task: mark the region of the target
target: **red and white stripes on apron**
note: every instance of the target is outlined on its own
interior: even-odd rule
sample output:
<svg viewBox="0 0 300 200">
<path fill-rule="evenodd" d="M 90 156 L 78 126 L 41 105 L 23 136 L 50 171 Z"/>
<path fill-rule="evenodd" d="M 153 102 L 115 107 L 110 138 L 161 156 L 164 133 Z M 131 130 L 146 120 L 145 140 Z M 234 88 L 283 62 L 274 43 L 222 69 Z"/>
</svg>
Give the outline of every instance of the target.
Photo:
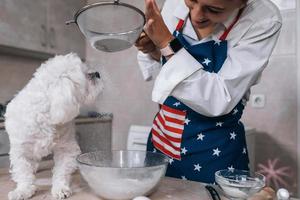
<svg viewBox="0 0 300 200">
<path fill-rule="evenodd" d="M 165 105 L 162 105 L 160 110 L 155 119 L 153 123 L 152 130 L 152 141 L 156 148 L 165 154 L 176 159 L 180 160 L 181 156 L 180 157 L 181 150 L 180 145 L 181 147 L 182 132 L 183 134 L 185 120 L 186 112 L 178 110 L 176 110 Z"/>
</svg>

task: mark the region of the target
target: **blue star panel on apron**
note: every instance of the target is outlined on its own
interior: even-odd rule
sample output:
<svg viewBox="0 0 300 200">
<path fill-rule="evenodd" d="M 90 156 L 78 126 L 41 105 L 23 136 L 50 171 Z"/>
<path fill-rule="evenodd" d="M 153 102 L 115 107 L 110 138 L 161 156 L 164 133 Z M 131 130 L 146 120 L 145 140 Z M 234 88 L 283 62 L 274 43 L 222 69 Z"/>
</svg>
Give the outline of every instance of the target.
<svg viewBox="0 0 300 200">
<path fill-rule="evenodd" d="M 160 152 L 170 157 L 166 175 L 172 177 L 185 179 L 207 183 L 215 183 L 214 173 L 221 169 L 230 169 L 228 170 L 239 169 L 248 170 L 248 156 L 246 144 L 244 126 L 240 121 L 243 111 L 246 102 L 242 99 L 230 113 L 219 117 L 207 117 L 196 112 L 172 96 L 169 96 L 161 106 L 159 111 L 155 117 L 150 135 L 149 136 L 147 146 L 147 151 Z M 181 30 L 184 24 L 184 20 L 180 20 L 173 35 L 178 38 L 186 50 L 199 62 L 203 65 L 205 71 L 216 73 L 220 70 L 227 56 L 227 44 L 226 37 L 239 18 L 242 12 L 242 9 L 236 18 L 229 28 L 223 34 L 218 41 L 210 41 L 194 45 L 190 45 L 182 35 Z"/>
</svg>

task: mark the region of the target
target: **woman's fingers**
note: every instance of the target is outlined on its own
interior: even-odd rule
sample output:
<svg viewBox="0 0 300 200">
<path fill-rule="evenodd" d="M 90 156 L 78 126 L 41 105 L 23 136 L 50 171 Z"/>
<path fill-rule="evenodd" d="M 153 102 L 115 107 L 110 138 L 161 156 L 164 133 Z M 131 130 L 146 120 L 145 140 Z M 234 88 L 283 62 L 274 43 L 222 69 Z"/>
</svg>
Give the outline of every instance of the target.
<svg viewBox="0 0 300 200">
<path fill-rule="evenodd" d="M 165 23 L 161 15 L 158 7 L 155 1 L 156 0 L 145 0 L 146 6 L 146 13 L 145 11 L 146 17 L 146 25 L 145 23 L 144 29 L 148 36 L 153 42 L 157 47 L 161 48 L 165 46 L 173 37 Z"/>
<path fill-rule="evenodd" d="M 139 44 L 140 43 L 144 40 L 147 40 L 147 36 L 145 32 L 143 31 L 140 35 L 138 39 L 136 40 L 135 44 Z"/>
<path fill-rule="evenodd" d="M 260 192 L 259 192 L 254 195 L 247 200 L 272 200 L 274 199 L 276 195 L 275 196 L 275 192 L 272 188 L 268 187 L 263 188 Z"/>
<path fill-rule="evenodd" d="M 146 23 L 144 27 L 144 29 L 147 34 L 147 35 L 152 36 L 152 34 L 158 34 L 156 33 L 155 32 L 154 21 L 153 19 L 149 19 Z"/>
<path fill-rule="evenodd" d="M 146 5 L 145 9 L 145 13 L 146 19 L 147 20 L 152 16 L 153 10 L 151 7 L 151 0 L 145 0 L 145 5 Z"/>
<path fill-rule="evenodd" d="M 153 51 L 157 48 L 156 47 L 152 42 L 147 42 L 149 43 L 145 43 L 142 45 L 136 45 L 137 49 L 143 52 L 144 53 L 148 53 Z"/>
<path fill-rule="evenodd" d="M 135 45 L 139 51 L 142 51 L 144 53 L 148 53 L 153 51 L 157 48 L 156 47 L 152 41 L 148 36 L 147 34 L 143 32 L 140 36 L 138 40 L 136 41 Z"/>
<path fill-rule="evenodd" d="M 153 0 L 153 3 L 154 9 L 156 12 L 156 13 L 160 14 L 160 10 L 156 2 L 156 0 Z"/>
<path fill-rule="evenodd" d="M 274 199 L 272 198 L 276 196 L 276 195 L 275 191 L 270 187 L 266 187 L 262 189 L 264 190 L 262 191 L 264 191 L 270 195 L 271 197 L 271 199 Z"/>
<path fill-rule="evenodd" d="M 147 20 L 151 18 L 155 18 L 155 16 L 160 15 L 160 12 L 158 7 L 155 1 L 156 0 L 145 0 L 146 7 L 145 11 L 145 15 Z"/>
<path fill-rule="evenodd" d="M 141 36 L 136 42 L 135 44 L 141 46 L 142 46 L 150 42 L 152 43 L 151 39 L 145 34 L 146 35 Z"/>
</svg>

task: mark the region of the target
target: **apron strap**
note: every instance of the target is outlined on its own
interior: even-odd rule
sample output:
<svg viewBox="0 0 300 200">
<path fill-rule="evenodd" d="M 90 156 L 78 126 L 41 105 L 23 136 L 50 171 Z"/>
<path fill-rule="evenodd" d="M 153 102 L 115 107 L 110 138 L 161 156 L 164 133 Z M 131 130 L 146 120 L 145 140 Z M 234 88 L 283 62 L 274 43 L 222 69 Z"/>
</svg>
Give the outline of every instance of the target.
<svg viewBox="0 0 300 200">
<path fill-rule="evenodd" d="M 244 8 L 243 8 L 239 10 L 238 14 L 235 19 L 232 23 L 224 32 L 219 39 L 222 41 L 226 40 L 227 37 L 230 32 L 234 26 L 238 21 L 239 20 L 241 15 L 243 12 Z"/>
<path fill-rule="evenodd" d="M 185 22 L 183 19 L 180 19 L 176 27 L 176 31 L 179 31 L 180 32 L 183 27 L 183 26 Z"/>
<path fill-rule="evenodd" d="M 219 39 L 223 41 L 224 39 L 225 41 L 227 37 L 230 32 L 239 19 L 244 9 L 243 7 L 242 9 L 240 9 L 238 14 L 233 22 L 224 32 Z M 179 33 L 182 29 L 185 23 L 185 20 L 181 19 L 180 19 L 176 27 L 176 31 L 179 31 Z"/>
</svg>

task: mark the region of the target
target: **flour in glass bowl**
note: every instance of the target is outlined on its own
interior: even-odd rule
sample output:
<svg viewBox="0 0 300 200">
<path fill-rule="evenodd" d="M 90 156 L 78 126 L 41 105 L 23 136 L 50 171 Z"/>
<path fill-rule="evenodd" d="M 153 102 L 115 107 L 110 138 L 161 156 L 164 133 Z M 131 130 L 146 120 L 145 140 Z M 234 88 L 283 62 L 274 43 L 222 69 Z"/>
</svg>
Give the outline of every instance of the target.
<svg viewBox="0 0 300 200">
<path fill-rule="evenodd" d="M 161 170 L 161 166 L 159 167 L 155 167 L 151 169 L 145 170 L 131 170 L 125 171 L 121 169 L 117 170 L 108 169 L 107 171 L 103 169 L 98 171 L 97 169 L 85 171 L 84 175 L 83 173 L 84 178 L 89 180 L 88 183 L 89 185 L 97 195 L 106 199 L 118 200 L 125 199 L 131 199 L 138 196 L 145 195 L 154 189 L 160 179 L 164 174 L 164 170 Z"/>
<path fill-rule="evenodd" d="M 252 181 L 251 181 L 244 179 L 243 178 L 239 184 L 235 183 L 230 183 L 230 181 L 224 180 L 220 182 L 219 183 L 219 184 L 223 190 L 226 195 L 234 198 L 247 199 L 247 198 L 255 193 L 256 193 L 264 186 L 264 182 L 259 180 L 259 179 L 256 178 Z"/>
</svg>

